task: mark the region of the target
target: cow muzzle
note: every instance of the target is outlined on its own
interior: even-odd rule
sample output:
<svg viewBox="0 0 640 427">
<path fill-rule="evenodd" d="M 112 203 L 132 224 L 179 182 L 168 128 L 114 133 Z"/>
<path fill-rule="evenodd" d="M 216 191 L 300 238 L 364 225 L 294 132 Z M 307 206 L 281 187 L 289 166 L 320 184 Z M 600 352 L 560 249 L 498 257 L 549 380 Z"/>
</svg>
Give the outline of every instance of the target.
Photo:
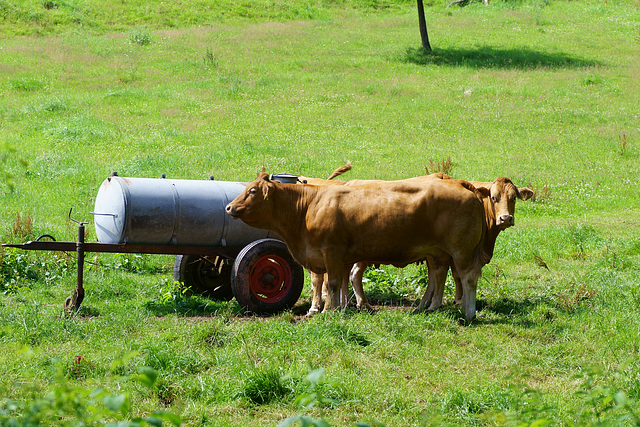
<svg viewBox="0 0 640 427">
<path fill-rule="evenodd" d="M 238 217 L 238 213 L 235 207 L 230 204 L 228 204 L 225 209 L 227 213 L 228 214 L 234 218 L 236 218 Z"/>
<path fill-rule="evenodd" d="M 497 225 L 503 227 L 509 227 L 514 225 L 515 224 L 514 215 L 510 215 L 506 214 L 508 215 L 502 215 L 497 218 Z"/>
</svg>

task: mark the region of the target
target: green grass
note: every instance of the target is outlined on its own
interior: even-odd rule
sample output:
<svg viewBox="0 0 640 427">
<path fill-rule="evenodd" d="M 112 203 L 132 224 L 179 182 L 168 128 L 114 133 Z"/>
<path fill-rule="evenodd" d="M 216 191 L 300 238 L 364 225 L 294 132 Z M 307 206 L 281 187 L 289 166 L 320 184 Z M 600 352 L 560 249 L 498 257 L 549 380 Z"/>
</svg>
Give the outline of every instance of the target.
<svg viewBox="0 0 640 427">
<path fill-rule="evenodd" d="M 3 251 L 0 307 L 0 420 L 10 401 L 26 406 L 65 386 L 127 394 L 131 411 L 105 414 L 106 419 L 145 417 L 158 410 L 176 413 L 188 425 L 272 425 L 301 412 L 339 426 L 375 421 L 388 425 L 513 425 L 547 418 L 552 425 L 638 424 L 640 391 L 640 276 L 640 193 L 634 188 L 639 175 L 638 80 L 640 73 L 640 4 L 636 1 L 505 1 L 446 8 L 448 1 L 428 2 L 426 13 L 433 54 L 425 55 L 421 50 L 413 1 L 296 2 L 122 3 L 106 5 L 91 1 L 0 2 L 0 130 L 4 181 L 13 184 L 0 187 L 0 233 L 3 242 L 24 242 L 46 232 L 61 240 L 76 240 L 77 228 L 66 216 L 90 221 L 97 189 L 112 170 L 126 176 L 232 180 L 251 181 L 260 169 L 323 177 L 349 159 L 354 167 L 345 178 L 399 179 L 424 173 L 425 167 L 450 157 L 453 177 L 489 181 L 502 174 L 537 191 L 536 200 L 518 203 L 515 226 L 500 235 L 493 260 L 485 267 L 478 292 L 478 321 L 463 327 L 463 315 L 451 303 L 432 315 L 409 315 L 425 288 L 424 267 L 382 268 L 368 272 L 365 290 L 380 308 L 374 315 L 352 311 L 302 318 L 312 299 L 308 285 L 294 310 L 263 318 L 244 313 L 235 301 L 221 302 L 181 294 L 171 282 L 171 257 L 90 254 L 85 273 L 87 295 L 79 316 L 62 317 L 62 304 L 75 285 L 75 255 Z M 307 410 L 295 402 L 314 390 L 327 399 Z M 159 374 L 148 386 L 132 380 L 144 365 Z M 325 376 L 309 385 L 307 373 L 323 367 Z M 450 303 L 454 294 L 450 281 L 445 296 Z M 91 225 L 86 240 L 96 240 Z"/>
</svg>

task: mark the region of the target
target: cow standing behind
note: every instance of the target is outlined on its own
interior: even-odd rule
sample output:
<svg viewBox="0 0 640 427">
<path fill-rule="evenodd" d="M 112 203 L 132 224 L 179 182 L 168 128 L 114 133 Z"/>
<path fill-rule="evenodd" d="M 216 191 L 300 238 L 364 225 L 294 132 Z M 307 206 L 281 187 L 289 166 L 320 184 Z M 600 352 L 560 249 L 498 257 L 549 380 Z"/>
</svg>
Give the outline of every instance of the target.
<svg viewBox="0 0 640 427">
<path fill-rule="evenodd" d="M 227 213 L 235 218 L 239 218 L 249 225 L 274 231 L 285 241 L 293 257 L 306 268 L 318 274 L 327 273 L 330 308 L 337 308 L 340 285 L 345 267 L 360 261 L 404 266 L 430 256 L 439 263 L 454 262 L 463 288 L 463 308 L 468 322 L 475 318 L 475 298 L 477 282 L 483 264 L 482 241 L 486 230 L 483 207 L 472 186 L 464 181 L 454 180 L 434 180 L 419 184 L 407 184 L 389 190 L 383 182 L 348 186 L 322 186 L 286 184 L 270 180 L 267 174 L 262 174 L 226 207 Z"/>
<path fill-rule="evenodd" d="M 487 231 L 482 241 L 485 264 L 491 261 L 497 237 L 501 231 L 515 224 L 514 216 L 516 199 L 527 200 L 533 196 L 534 192 L 526 187 L 519 188 L 509 179 L 505 177 L 499 177 L 492 182 L 471 181 L 483 203 Z M 461 303 L 463 295 L 462 285 L 454 265 L 439 265 L 435 260 L 428 257 L 426 260 L 429 271 L 429 280 L 427 288 L 416 311 L 434 310 L 442 306 L 442 302 L 447 271 L 450 267 L 456 285 L 455 304 Z M 362 288 L 362 278 L 366 269 L 371 263 L 359 262 L 353 266 L 350 275 L 350 280 L 357 298 L 358 307 L 370 307 Z M 440 174 L 429 175 L 435 178 L 448 179 L 448 176 Z"/>
<path fill-rule="evenodd" d="M 470 181 L 472 185 L 476 187 L 484 205 L 487 231 L 482 244 L 487 264 L 493 256 L 493 252 L 498 234 L 503 230 L 514 225 L 515 206 L 516 198 L 525 201 L 532 197 L 534 193 L 531 189 L 524 187 L 519 188 L 506 177 L 498 177 L 493 182 Z M 348 281 L 352 283 L 358 308 L 373 311 L 373 307 L 369 303 L 363 289 L 362 279 L 366 268 L 372 263 L 364 262 L 358 262 L 350 268 L 346 266 L 341 287 L 341 306 L 346 307 L 348 300 Z M 417 177 L 406 180 L 390 181 L 370 180 L 330 181 L 334 178 L 351 169 L 351 164 L 347 164 L 335 170 L 327 180 L 311 178 L 303 178 L 301 182 L 317 185 L 330 185 L 335 184 L 348 186 L 375 183 L 385 183 L 390 186 L 403 185 L 407 183 L 419 183 L 434 179 L 452 179 L 447 174 L 439 173 Z M 435 310 L 441 306 L 444 289 L 442 285 L 436 292 L 435 282 L 440 281 L 444 283 L 442 279 L 431 280 L 416 311 L 422 311 L 430 304 L 427 310 Z M 326 281 L 326 275 L 321 275 L 310 272 L 314 294 L 309 314 L 320 311 L 323 285 Z M 461 303 L 462 297 L 462 286 L 454 265 L 450 264 L 452 275 L 456 285 L 455 304 Z M 427 264 L 433 269 L 438 269 L 434 260 L 426 259 Z"/>
<path fill-rule="evenodd" d="M 515 224 L 515 210 L 516 198 L 525 201 L 534 196 L 534 191 L 526 187 L 519 188 L 507 177 L 498 177 L 494 182 L 485 182 L 471 181 L 481 198 L 483 204 L 487 231 L 482 242 L 486 263 L 491 260 L 499 233 Z M 442 305 L 442 300 L 444 291 L 443 282 L 434 281 L 433 286 L 430 281 L 417 310 L 422 311 L 430 301 L 429 311 Z M 461 303 L 463 296 L 463 288 L 455 267 L 452 263 L 450 266 L 453 279 L 456 284 L 455 299 L 456 304 Z M 428 259 L 428 268 L 432 267 Z M 444 271 L 445 276 L 448 267 Z"/>
</svg>

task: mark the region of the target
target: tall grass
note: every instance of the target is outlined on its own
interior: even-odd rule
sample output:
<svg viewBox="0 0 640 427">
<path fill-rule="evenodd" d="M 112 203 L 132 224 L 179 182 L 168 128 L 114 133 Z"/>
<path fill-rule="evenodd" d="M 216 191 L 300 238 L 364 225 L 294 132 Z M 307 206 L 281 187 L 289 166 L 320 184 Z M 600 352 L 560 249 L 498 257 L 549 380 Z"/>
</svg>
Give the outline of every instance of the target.
<svg viewBox="0 0 640 427">
<path fill-rule="evenodd" d="M 216 2 L 204 8 L 191 3 L 0 2 L 0 136 L 7 147 L 0 165 L 13 184 L 0 186 L 0 232 L 3 242 L 21 242 L 48 233 L 60 240 L 75 240 L 77 225 L 67 220 L 70 207 L 76 219 L 90 220 L 99 183 L 115 169 L 122 176 L 160 177 L 248 181 L 261 169 L 322 177 L 350 159 L 354 167 L 345 178 L 398 179 L 440 169 L 459 179 L 490 180 L 502 175 L 536 190 L 536 198 L 516 205 L 516 226 L 503 232 L 478 288 L 478 321 L 466 328 L 448 280 L 445 308 L 432 314 L 410 315 L 426 285 L 424 266 L 370 269 L 365 289 L 379 309 L 374 315 L 351 310 L 305 318 L 311 297 L 308 287 L 292 311 L 266 317 L 245 313 L 235 301 L 223 302 L 186 294 L 172 281 L 170 256 L 90 254 L 85 271 L 86 298 L 78 315 L 65 317 L 62 304 L 75 285 L 75 254 L 4 251 L 0 265 L 0 391 L 0 420 L 23 414 L 51 392 L 71 390 L 84 398 L 97 388 L 126 395 L 129 412 L 99 412 L 105 421 L 130 420 L 157 412 L 178 415 L 185 425 L 273 425 L 324 419 L 333 426 L 359 422 L 389 425 L 516 425 L 547 422 L 553 425 L 637 424 L 640 398 L 638 265 L 640 261 L 638 177 L 637 75 L 640 67 L 639 8 L 636 1 L 499 1 L 446 8 L 449 2 L 426 2 L 433 55 L 421 52 L 413 1 L 360 1 L 348 2 Z M 159 375 L 146 386 L 132 380 L 143 365 Z M 90 225 L 87 240 L 96 239 Z"/>
</svg>

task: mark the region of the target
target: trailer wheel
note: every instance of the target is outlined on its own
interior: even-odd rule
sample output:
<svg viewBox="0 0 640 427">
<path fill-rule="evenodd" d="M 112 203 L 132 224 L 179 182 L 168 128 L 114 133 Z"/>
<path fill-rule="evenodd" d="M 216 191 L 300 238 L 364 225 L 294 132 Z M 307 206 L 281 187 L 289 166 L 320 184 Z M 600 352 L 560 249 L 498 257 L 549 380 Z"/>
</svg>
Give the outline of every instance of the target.
<svg viewBox="0 0 640 427">
<path fill-rule="evenodd" d="M 227 301 L 234 297 L 231 288 L 231 267 L 232 260 L 219 256 L 182 255 L 178 255 L 175 260 L 174 265 L 174 280 L 179 281 L 196 293 L 202 294 L 213 299 Z"/>
<path fill-rule="evenodd" d="M 246 309 L 258 313 L 271 313 L 293 307 L 300 296 L 304 282 L 304 275 L 302 267 L 296 262 L 290 254 L 285 243 L 275 239 L 262 239 L 253 242 L 246 246 L 237 256 L 233 265 L 231 277 L 231 286 L 235 297 L 239 304 Z"/>
</svg>

